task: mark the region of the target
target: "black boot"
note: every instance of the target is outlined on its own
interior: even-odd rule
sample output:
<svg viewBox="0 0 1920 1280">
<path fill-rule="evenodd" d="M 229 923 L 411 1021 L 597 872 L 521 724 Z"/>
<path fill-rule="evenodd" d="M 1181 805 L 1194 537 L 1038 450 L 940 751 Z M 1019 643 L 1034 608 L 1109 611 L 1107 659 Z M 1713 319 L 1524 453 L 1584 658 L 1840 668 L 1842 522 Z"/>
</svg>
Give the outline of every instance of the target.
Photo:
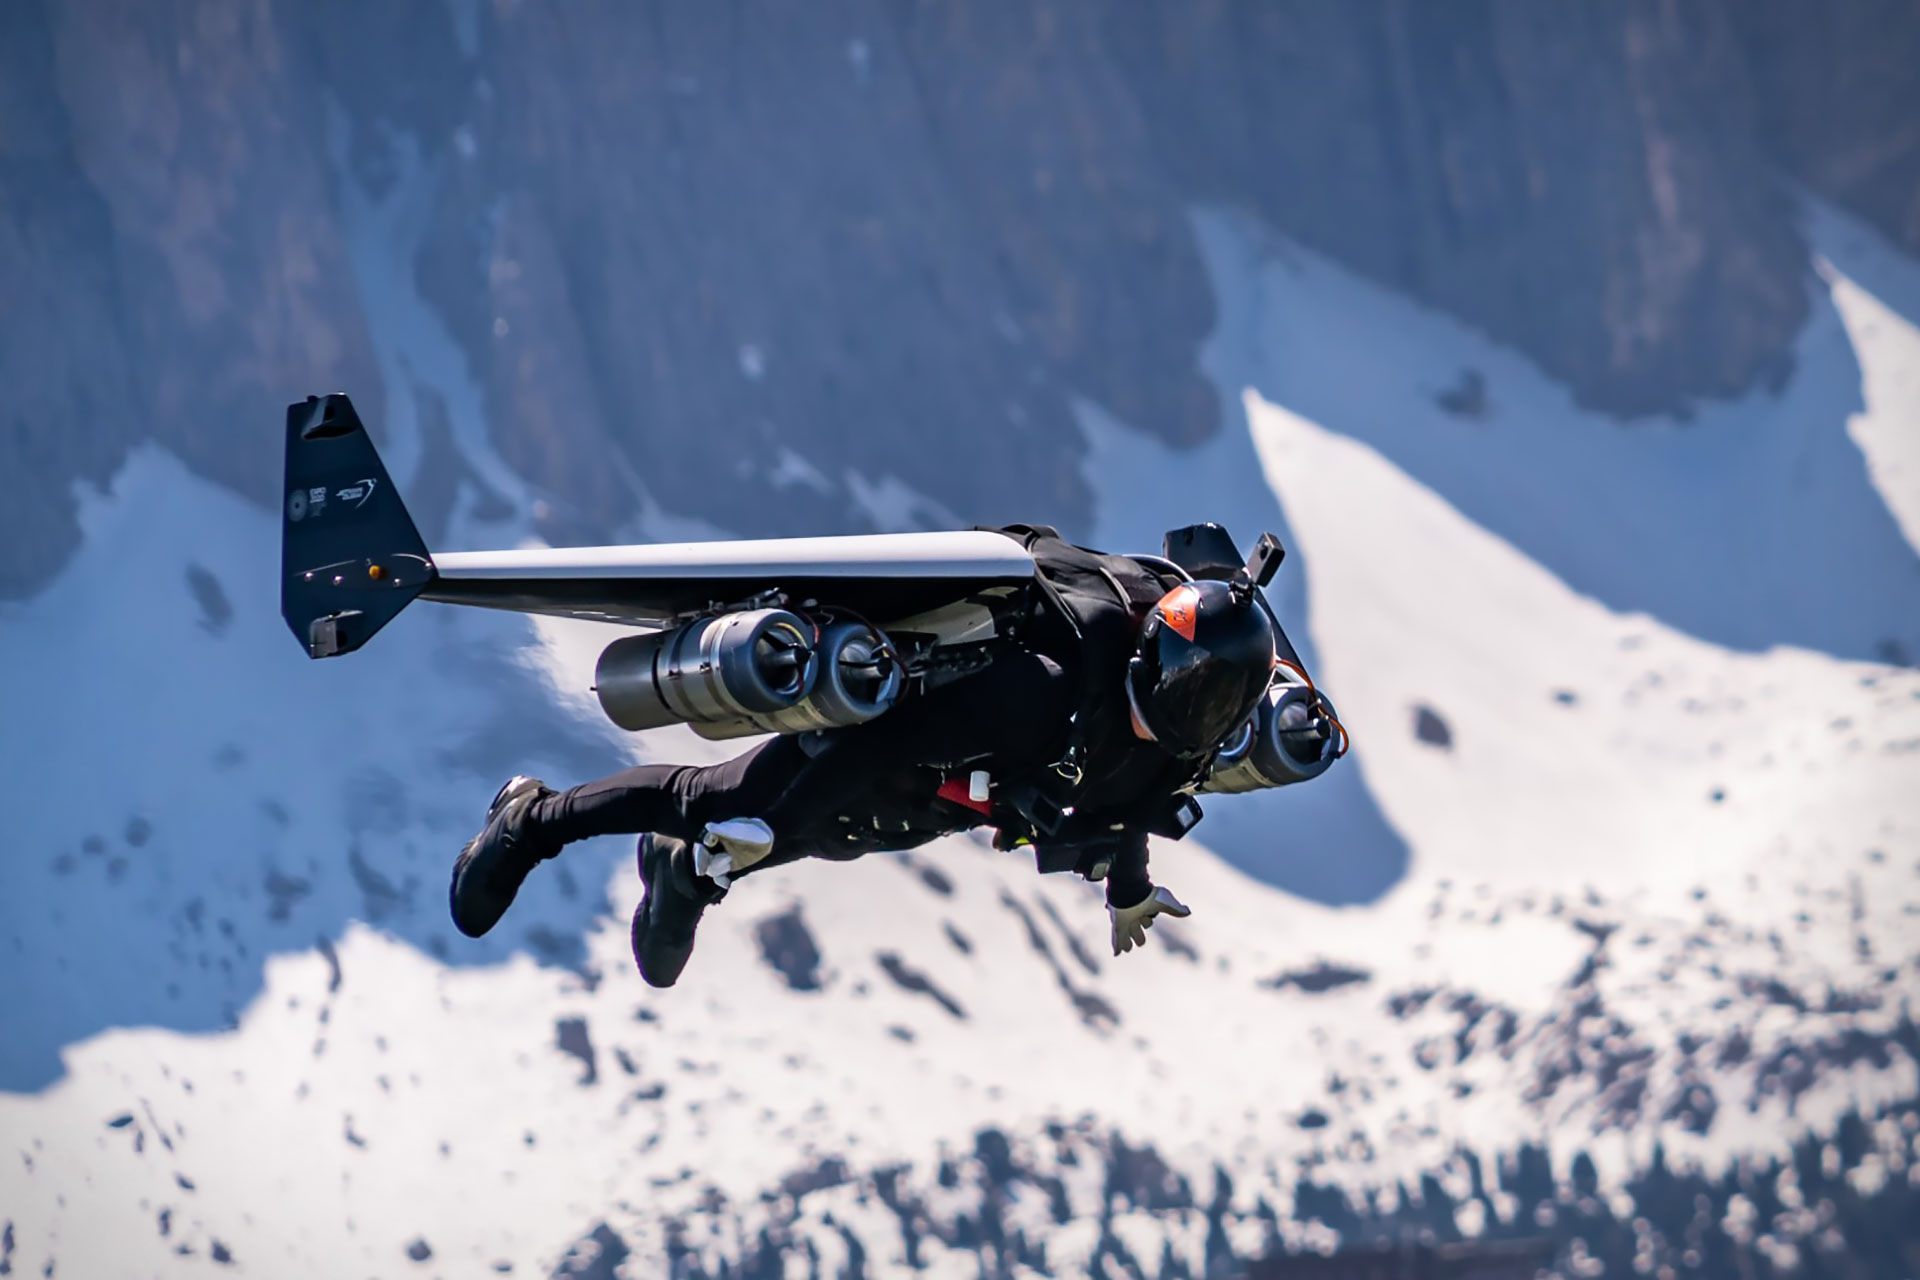
<svg viewBox="0 0 1920 1280">
<path fill-rule="evenodd" d="M 684 841 L 656 834 L 641 835 L 638 846 L 639 869 L 646 890 L 632 917 L 632 950 L 643 979 L 656 988 L 670 987 L 676 982 L 691 955 L 697 926 L 705 909 L 725 896 L 725 890 L 693 872 L 691 849 Z"/>
<path fill-rule="evenodd" d="M 560 846 L 529 839 L 524 829 L 527 812 L 535 802 L 554 793 L 537 779 L 517 775 L 505 784 L 492 800 L 483 829 L 464 847 L 454 866 L 450 890 L 450 909 L 457 928 L 466 936 L 478 938 L 489 931 L 511 905 L 521 884 L 537 863 L 558 854 Z"/>
</svg>

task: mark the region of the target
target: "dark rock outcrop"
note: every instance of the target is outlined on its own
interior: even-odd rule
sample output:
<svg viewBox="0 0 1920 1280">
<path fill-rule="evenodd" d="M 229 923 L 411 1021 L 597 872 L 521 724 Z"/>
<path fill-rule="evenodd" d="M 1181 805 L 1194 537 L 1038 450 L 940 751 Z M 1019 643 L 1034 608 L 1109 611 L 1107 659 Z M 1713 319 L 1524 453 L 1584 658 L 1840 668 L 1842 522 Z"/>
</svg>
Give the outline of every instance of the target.
<svg viewBox="0 0 1920 1280">
<path fill-rule="evenodd" d="M 1310 967 L 1282 972 L 1261 984 L 1282 991 L 1292 988 L 1309 995 L 1316 995 L 1371 981 L 1373 975 L 1368 969 L 1321 960 Z"/>
<path fill-rule="evenodd" d="M 822 956 L 813 934 L 806 924 L 798 903 L 786 911 L 763 919 L 755 925 L 754 936 L 764 962 L 779 974 L 789 989 L 796 991 L 819 991 L 822 985 L 820 971 Z"/>
<path fill-rule="evenodd" d="M 883 952 L 876 955 L 876 963 L 896 986 L 909 993 L 926 995 L 955 1019 L 965 1020 L 967 1016 L 961 1004 L 937 985 L 925 972 L 910 965 L 894 952 Z"/>
<path fill-rule="evenodd" d="M 604 1222 L 597 1224 L 589 1233 L 570 1248 L 553 1274 L 554 1280 L 617 1280 L 620 1266 L 631 1254 L 626 1242 Z"/>
<path fill-rule="evenodd" d="M 577 1059 L 584 1068 L 577 1082 L 582 1086 L 592 1085 L 598 1081 L 597 1056 L 586 1019 L 580 1016 L 555 1020 L 556 1046 L 560 1051 Z"/>
<path fill-rule="evenodd" d="M 1453 740 L 1451 730 L 1446 720 L 1430 706 L 1420 705 L 1414 709 L 1413 733 L 1417 741 L 1446 750 L 1451 750 Z"/>
</svg>

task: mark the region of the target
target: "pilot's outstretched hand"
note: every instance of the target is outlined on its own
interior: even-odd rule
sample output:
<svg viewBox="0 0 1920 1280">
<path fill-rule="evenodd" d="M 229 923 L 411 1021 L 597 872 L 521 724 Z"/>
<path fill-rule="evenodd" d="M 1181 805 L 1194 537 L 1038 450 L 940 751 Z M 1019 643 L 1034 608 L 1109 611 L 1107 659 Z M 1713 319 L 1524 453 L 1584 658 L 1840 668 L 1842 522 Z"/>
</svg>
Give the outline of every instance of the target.
<svg viewBox="0 0 1920 1280">
<path fill-rule="evenodd" d="M 728 888 L 733 875 L 744 871 L 767 856 L 773 845 L 774 837 L 770 827 L 759 818 L 738 818 L 707 823 L 693 851 L 695 873 L 707 877 L 720 888 Z"/>
<path fill-rule="evenodd" d="M 1137 946 L 1145 946 L 1146 932 L 1151 927 L 1155 916 L 1164 913 L 1180 918 L 1188 917 L 1192 912 L 1164 887 L 1155 887 L 1147 897 L 1134 906 L 1123 908 L 1109 906 L 1112 929 L 1113 954 L 1117 956 Z"/>
</svg>

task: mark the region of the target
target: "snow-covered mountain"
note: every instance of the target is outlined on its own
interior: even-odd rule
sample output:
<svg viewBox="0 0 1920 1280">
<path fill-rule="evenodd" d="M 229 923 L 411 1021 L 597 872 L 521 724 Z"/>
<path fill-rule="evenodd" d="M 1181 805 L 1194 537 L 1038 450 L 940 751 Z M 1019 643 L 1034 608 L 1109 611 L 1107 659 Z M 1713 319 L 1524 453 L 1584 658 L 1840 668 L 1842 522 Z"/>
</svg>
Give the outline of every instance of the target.
<svg viewBox="0 0 1920 1280">
<path fill-rule="evenodd" d="M 1911 1240 L 1920 1154 L 1920 673 L 1920 369 L 1920 270 L 1835 213 L 1808 211 L 1820 278 L 1789 386 L 1679 422 L 1625 426 L 1587 414 L 1520 358 L 1228 213 L 1195 215 L 1222 315 L 1204 364 L 1233 417 L 1209 445 L 1179 453 L 1083 402 L 1097 543 L 1150 548 L 1164 527 L 1202 517 L 1286 537 L 1280 606 L 1355 736 L 1354 756 L 1315 785 L 1216 801 L 1195 838 L 1155 849 L 1155 873 L 1196 909 L 1133 956 L 1110 958 L 1098 892 L 971 841 L 755 876 L 710 915 L 690 974 L 668 993 L 644 988 L 627 958 L 626 915 L 639 890 L 627 842 L 582 846 L 538 874 L 498 937 L 469 943 L 444 919 L 444 872 L 501 777 L 520 768 L 577 781 L 641 750 L 672 759 L 715 750 L 687 734 L 625 739 L 596 718 L 584 692 L 606 629 L 417 608 L 353 659 L 309 664 L 277 618 L 275 521 L 150 446 L 82 504 L 83 545 L 49 589 L 0 613 L 8 826 L 1 863 L 0 1275 L 525 1275 L 1218 1275 L 1273 1249 L 1322 1250 L 1373 1239 L 1546 1236 L 1561 1274 L 1790 1268 L 1844 1255 L 1871 1269 Z M 514 543 L 531 529 L 531 503 L 471 419 L 454 442 L 467 478 L 444 495 L 451 546 Z M 424 313 L 381 337 L 382 359 L 424 381 L 460 376 Z M 388 451 L 410 492 L 436 483 L 402 421 Z"/>
</svg>

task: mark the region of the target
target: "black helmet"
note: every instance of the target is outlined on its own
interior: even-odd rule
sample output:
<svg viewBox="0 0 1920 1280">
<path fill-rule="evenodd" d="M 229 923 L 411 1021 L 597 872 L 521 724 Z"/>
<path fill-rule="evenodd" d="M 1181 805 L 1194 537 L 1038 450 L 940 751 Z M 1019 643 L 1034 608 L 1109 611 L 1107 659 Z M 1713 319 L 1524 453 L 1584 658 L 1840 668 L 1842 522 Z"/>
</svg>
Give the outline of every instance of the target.
<svg viewBox="0 0 1920 1280">
<path fill-rule="evenodd" d="M 1250 717 L 1269 684 L 1275 661 L 1274 629 L 1264 609 L 1254 598 L 1251 583 L 1199 580 L 1177 586 L 1154 605 L 1144 624 L 1137 654 L 1129 664 L 1128 687 L 1135 712 L 1156 742 L 1179 756 L 1196 756 L 1209 752 Z"/>
</svg>

